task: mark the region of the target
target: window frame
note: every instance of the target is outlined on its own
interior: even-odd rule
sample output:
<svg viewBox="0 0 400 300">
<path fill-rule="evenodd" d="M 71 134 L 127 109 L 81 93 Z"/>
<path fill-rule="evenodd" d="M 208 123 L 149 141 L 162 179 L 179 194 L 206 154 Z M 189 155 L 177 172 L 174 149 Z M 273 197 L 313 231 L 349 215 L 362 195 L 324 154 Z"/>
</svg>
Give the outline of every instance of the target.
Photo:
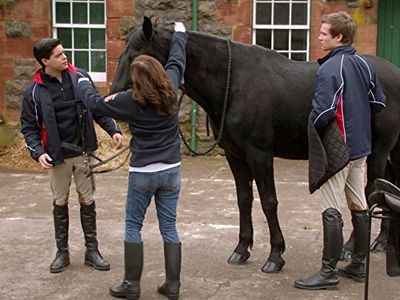
<svg viewBox="0 0 400 300">
<path fill-rule="evenodd" d="M 107 42 L 106 21 L 107 23 L 106 14 L 106 0 L 52 0 L 52 31 L 53 37 L 58 38 L 57 33 L 57 29 L 62 28 L 72 29 L 72 48 L 64 48 L 65 51 L 70 51 L 73 55 L 75 51 L 85 50 L 83 51 L 88 51 L 88 63 L 90 69 L 91 67 L 91 52 L 98 50 L 104 51 L 105 55 L 105 72 L 94 72 L 87 70 L 93 81 L 100 82 L 106 82 L 107 74 Z M 79 24 L 73 23 L 73 10 L 73 3 L 87 3 L 88 5 L 94 3 L 99 3 L 104 5 L 104 24 Z M 105 43 L 104 48 L 91 48 L 91 33 L 88 37 L 88 48 L 74 48 L 74 29 L 89 29 L 90 34 L 90 29 L 104 29 L 105 33 Z M 56 23 L 56 3 L 70 3 L 70 23 Z M 74 65 L 74 54 L 72 57 L 68 57 L 68 61 Z M 90 10 L 88 6 L 87 13 L 88 20 L 89 20 L 90 14 Z"/>
<path fill-rule="evenodd" d="M 256 33 L 258 29 L 264 29 L 271 30 L 271 49 L 280 53 L 288 53 L 288 58 L 291 59 L 293 53 L 306 53 L 306 61 L 309 61 L 310 57 L 310 36 L 311 26 L 310 22 L 311 0 L 300 0 L 296 1 L 290 0 L 253 0 L 252 25 L 252 44 L 256 45 Z M 298 3 L 307 4 L 307 23 L 304 25 L 292 25 L 292 3 Z M 256 8 L 259 3 L 271 3 L 271 24 L 256 24 L 256 16 L 257 10 Z M 273 24 L 275 9 L 275 4 L 283 4 L 285 3 L 289 4 L 289 24 L 281 24 L 277 25 Z M 292 30 L 306 30 L 307 34 L 306 39 L 306 45 L 305 50 L 292 50 Z M 274 34 L 276 30 L 288 30 L 288 49 L 282 50 L 274 50 Z"/>
</svg>

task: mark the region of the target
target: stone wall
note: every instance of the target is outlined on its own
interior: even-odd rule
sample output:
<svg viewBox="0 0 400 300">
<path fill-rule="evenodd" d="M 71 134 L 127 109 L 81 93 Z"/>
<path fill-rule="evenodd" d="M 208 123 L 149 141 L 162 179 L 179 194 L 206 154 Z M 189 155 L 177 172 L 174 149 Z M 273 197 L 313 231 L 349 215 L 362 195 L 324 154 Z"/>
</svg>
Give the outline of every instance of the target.
<svg viewBox="0 0 400 300">
<path fill-rule="evenodd" d="M 51 23 L 50 18 L 50 0 L 22 0 L 16 1 L 8 0 L 0 1 L 0 62 L 1 66 L 0 71 L 0 117 L 9 120 L 18 120 L 20 112 L 23 89 L 32 77 L 34 71 L 37 66 L 32 57 L 32 49 L 35 41 L 44 36 L 49 36 Z"/>
<path fill-rule="evenodd" d="M 0 0 L 0 76 L 0 119 L 19 120 L 22 88 L 31 77 L 37 65 L 32 58 L 32 49 L 34 42 L 43 37 L 51 35 L 51 0 Z M 107 82 L 97 83 L 98 87 L 103 93 L 107 93 L 113 79 L 118 62 L 118 58 L 124 47 L 129 31 L 141 24 L 143 15 L 163 18 L 167 21 L 183 21 L 188 29 L 192 28 L 193 0 L 143 0 L 139 1 L 131 0 L 106 0 L 107 22 Z M 345 10 L 351 13 L 358 23 L 358 36 L 355 45 L 359 52 L 375 54 L 376 50 L 377 18 L 377 10 L 378 0 L 312 0 L 311 21 L 311 60 L 323 56 L 317 40 L 320 24 L 320 18 L 322 14 L 340 10 Z M 252 7 L 253 0 L 198 0 L 198 30 L 230 38 L 236 41 L 251 43 Z M 190 101 L 185 101 L 184 114 L 181 119 L 185 121 L 189 119 Z M 200 111 L 199 120 L 199 128 L 204 132 L 204 113 Z M 200 133 L 200 138 L 208 138 Z"/>
</svg>

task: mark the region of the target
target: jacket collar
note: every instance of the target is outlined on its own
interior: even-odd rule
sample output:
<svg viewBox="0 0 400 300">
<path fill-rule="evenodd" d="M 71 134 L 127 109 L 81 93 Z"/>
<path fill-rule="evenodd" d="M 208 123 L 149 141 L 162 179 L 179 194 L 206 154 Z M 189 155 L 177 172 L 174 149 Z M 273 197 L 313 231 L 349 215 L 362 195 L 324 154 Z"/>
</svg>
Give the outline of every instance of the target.
<svg viewBox="0 0 400 300">
<path fill-rule="evenodd" d="M 34 82 L 36 83 L 43 84 L 44 82 L 42 78 L 42 72 L 44 72 L 44 70 L 42 69 L 38 69 L 35 73 L 33 79 Z M 69 63 L 68 64 L 67 70 L 73 73 L 76 73 L 78 69 L 78 68 Z"/>
<path fill-rule="evenodd" d="M 327 55 L 322 58 L 318 59 L 317 62 L 321 65 L 329 59 L 334 56 L 338 54 L 347 54 L 352 55 L 356 53 L 356 50 L 350 45 L 342 45 L 344 46 L 339 46 L 332 49 Z"/>
</svg>

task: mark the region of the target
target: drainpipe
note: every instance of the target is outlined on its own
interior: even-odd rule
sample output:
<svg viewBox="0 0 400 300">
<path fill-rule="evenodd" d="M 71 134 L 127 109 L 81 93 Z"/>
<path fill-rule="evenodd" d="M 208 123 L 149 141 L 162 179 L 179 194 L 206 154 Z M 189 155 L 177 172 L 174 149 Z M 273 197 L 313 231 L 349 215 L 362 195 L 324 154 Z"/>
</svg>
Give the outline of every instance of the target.
<svg viewBox="0 0 400 300">
<path fill-rule="evenodd" d="M 191 111 L 191 141 L 190 145 L 192 150 L 196 151 L 197 149 L 197 138 L 196 134 L 197 130 L 197 112 L 198 106 L 196 102 L 192 100 Z M 192 27 L 193 31 L 197 31 L 198 29 L 198 0 L 193 0 L 192 9 L 192 18 L 193 16 Z"/>
</svg>

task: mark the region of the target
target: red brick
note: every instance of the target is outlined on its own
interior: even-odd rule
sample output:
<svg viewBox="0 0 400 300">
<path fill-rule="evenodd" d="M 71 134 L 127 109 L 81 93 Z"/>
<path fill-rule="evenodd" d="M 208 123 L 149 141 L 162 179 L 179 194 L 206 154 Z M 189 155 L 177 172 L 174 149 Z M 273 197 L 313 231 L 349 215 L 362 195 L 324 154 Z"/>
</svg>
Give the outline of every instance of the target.
<svg viewBox="0 0 400 300">
<path fill-rule="evenodd" d="M 240 4 L 238 7 L 237 16 L 238 24 L 243 25 L 247 25 L 245 26 L 251 27 L 251 13 L 252 15 L 251 7 L 252 6 L 247 3 L 243 4 Z"/>
<path fill-rule="evenodd" d="M 123 16 L 133 16 L 134 14 L 135 1 L 133 0 L 115 0 L 111 1 L 106 1 L 106 5 L 107 17 L 111 19 L 114 18 L 119 18 Z"/>
<path fill-rule="evenodd" d="M 32 56 L 32 51 L 34 43 L 35 42 L 29 39 L 11 38 L 7 40 L 7 50 L 6 54 L 15 58 L 17 57 L 20 58 L 31 58 Z"/>
<path fill-rule="evenodd" d="M 123 50 L 125 46 L 125 41 L 108 41 L 107 46 L 107 59 L 112 60 L 118 60 L 119 56 Z"/>
<path fill-rule="evenodd" d="M 251 31 L 249 26 L 245 25 L 242 25 L 234 27 L 233 32 L 233 40 L 242 42 L 243 43 L 251 43 Z"/>
<path fill-rule="evenodd" d="M 5 110 L 5 85 L 4 80 L 0 78 L 0 115 L 4 114 Z"/>
<path fill-rule="evenodd" d="M 118 19 L 108 19 L 107 22 L 107 39 L 110 40 L 119 40 L 120 38 L 120 20 Z"/>
<path fill-rule="evenodd" d="M 9 58 L 0 58 L 0 66 L 1 64 L 0 73 L 0 78 L 3 80 L 8 80 L 13 79 L 14 73 L 14 60 Z"/>
<path fill-rule="evenodd" d="M 49 37 L 52 36 L 51 27 L 51 23 L 46 21 L 32 21 L 30 22 L 31 26 L 31 39 L 35 42 L 40 39 L 45 37 Z"/>
</svg>

